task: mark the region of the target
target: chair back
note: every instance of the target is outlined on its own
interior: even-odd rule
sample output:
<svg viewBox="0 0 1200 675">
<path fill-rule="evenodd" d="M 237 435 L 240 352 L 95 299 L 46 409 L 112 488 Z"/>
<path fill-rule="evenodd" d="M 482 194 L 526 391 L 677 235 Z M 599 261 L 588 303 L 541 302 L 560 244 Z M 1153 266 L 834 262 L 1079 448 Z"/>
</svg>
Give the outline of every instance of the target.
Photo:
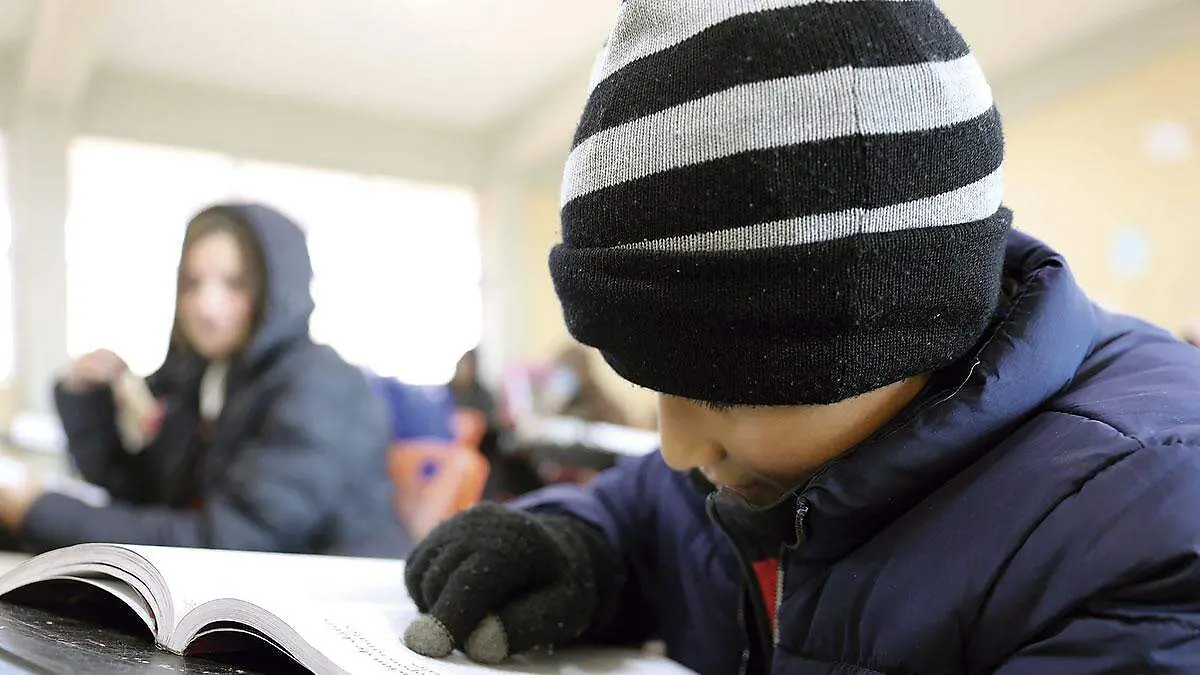
<svg viewBox="0 0 1200 675">
<path fill-rule="evenodd" d="M 419 540 L 440 523 L 459 512 L 480 502 L 488 476 L 488 462 L 477 450 L 457 444 L 435 441 L 403 441 L 394 443 L 389 452 L 389 472 L 396 489 L 396 506 L 399 517 L 406 525 L 415 541 Z"/>
</svg>

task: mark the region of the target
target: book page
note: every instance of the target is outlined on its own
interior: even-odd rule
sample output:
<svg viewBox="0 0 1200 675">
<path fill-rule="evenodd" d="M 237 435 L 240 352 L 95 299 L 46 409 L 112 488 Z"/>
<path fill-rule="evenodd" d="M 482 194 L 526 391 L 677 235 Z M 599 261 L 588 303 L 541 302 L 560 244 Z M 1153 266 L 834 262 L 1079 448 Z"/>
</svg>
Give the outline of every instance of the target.
<svg viewBox="0 0 1200 675">
<path fill-rule="evenodd" d="M 267 609 L 294 635 L 278 639 L 299 661 L 320 675 L 327 673 L 363 675 L 479 675 L 502 673 L 537 675 L 593 675 L 608 674 L 643 675 L 683 675 L 692 672 L 666 658 L 634 649 L 572 647 L 514 657 L 504 664 L 490 667 L 474 663 L 458 652 L 445 659 L 432 659 L 416 654 L 403 645 L 401 637 L 406 627 L 419 614 L 411 602 L 400 606 L 363 603 L 318 607 L 307 606 L 297 603 L 281 603 Z"/>
<path fill-rule="evenodd" d="M 232 598 L 258 604 L 299 596 L 307 603 L 341 603 L 374 602 L 397 605 L 407 602 L 407 593 L 404 587 L 404 562 L 400 560 L 327 556 L 141 546 L 126 546 L 132 551 L 143 557 L 159 571 L 172 596 L 175 621 L 199 605 L 222 598 Z"/>
<path fill-rule="evenodd" d="M 573 648 L 518 657 L 494 669 L 475 664 L 458 652 L 446 660 L 427 659 L 404 647 L 400 637 L 417 612 L 404 587 L 404 561 L 396 560 L 127 546 L 156 567 L 166 583 L 174 600 L 176 638 L 170 648 L 182 650 L 187 634 L 203 633 L 206 626 L 230 621 L 248 626 L 319 675 L 346 673 L 356 675 L 480 675 L 497 672 L 566 675 L 618 673 L 637 675 L 678 675 L 691 672 L 664 658 L 633 650 Z"/>
<path fill-rule="evenodd" d="M 167 601 L 165 590 L 157 580 L 157 576 L 144 559 L 119 545 L 97 544 L 81 544 L 51 551 L 27 560 L 0 577 L 0 596 L 42 582 L 61 580 L 85 583 L 115 596 L 131 608 L 160 639 L 165 637 L 171 627 L 164 624 L 161 610 Z"/>
<path fill-rule="evenodd" d="M 154 615 L 153 609 L 143 596 L 130 585 L 111 577 L 99 576 L 64 576 L 60 579 L 80 582 L 99 588 L 120 600 L 134 612 L 143 623 L 153 632 L 156 628 L 157 621 Z"/>
</svg>

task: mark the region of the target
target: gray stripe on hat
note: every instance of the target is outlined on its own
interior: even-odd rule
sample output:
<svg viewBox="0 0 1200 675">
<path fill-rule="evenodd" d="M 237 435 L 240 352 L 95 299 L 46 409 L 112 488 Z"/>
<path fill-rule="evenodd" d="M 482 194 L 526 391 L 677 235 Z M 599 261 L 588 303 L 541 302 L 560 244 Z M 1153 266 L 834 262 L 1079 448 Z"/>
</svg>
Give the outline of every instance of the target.
<svg viewBox="0 0 1200 675">
<path fill-rule="evenodd" d="M 617 28 L 609 39 L 608 59 L 603 68 L 595 72 L 594 81 L 597 83 L 628 64 L 679 44 L 709 28 L 739 15 L 808 5 L 823 1 L 830 2 L 847 2 L 859 0 L 675 0 L 671 2 L 660 0 L 627 0 L 621 5 L 616 24 Z"/>
<path fill-rule="evenodd" d="M 589 93 L 593 91 L 605 75 L 604 73 L 605 65 L 608 61 L 611 41 L 604 43 L 604 44 L 594 60 L 590 70 L 588 88 Z"/>
<path fill-rule="evenodd" d="M 668 252 L 725 252 L 810 244 L 838 239 L 860 234 L 884 233 L 923 228 L 964 224 L 988 218 L 1000 209 L 1003 195 L 1003 166 L 981 180 L 949 192 L 904 203 L 872 209 L 854 209 L 739 227 L 625 244 L 613 247 L 621 250 Z"/>
<path fill-rule="evenodd" d="M 828 71 L 737 86 L 597 133 L 580 143 L 567 158 L 562 186 L 561 205 L 594 191 L 675 168 L 751 151 L 862 134 L 906 133 L 949 126 L 984 115 L 993 105 L 992 92 L 976 59 L 971 54 L 952 61 L 879 68 L 839 68 Z"/>
</svg>

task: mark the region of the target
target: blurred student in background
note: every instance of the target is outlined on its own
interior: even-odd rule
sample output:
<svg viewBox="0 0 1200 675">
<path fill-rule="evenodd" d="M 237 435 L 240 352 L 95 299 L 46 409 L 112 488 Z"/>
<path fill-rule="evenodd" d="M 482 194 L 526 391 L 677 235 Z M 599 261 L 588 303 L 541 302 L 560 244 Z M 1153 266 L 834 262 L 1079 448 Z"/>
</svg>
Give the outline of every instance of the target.
<svg viewBox="0 0 1200 675">
<path fill-rule="evenodd" d="M 591 422 L 600 422 L 621 425 L 626 424 L 626 418 L 620 406 L 603 391 L 590 362 L 588 349 L 578 344 L 571 344 L 562 350 L 556 358 L 543 388 L 542 406 L 546 414 L 580 419 Z"/>
<path fill-rule="evenodd" d="M 383 376 L 367 372 L 367 376 L 376 394 L 383 400 L 388 411 L 391 431 L 391 443 L 417 440 L 450 443 L 455 441 L 454 419 L 455 403 L 449 387 L 442 385 L 423 386 L 410 384 L 393 377 Z"/>
<path fill-rule="evenodd" d="M 479 412 L 485 417 L 489 428 L 494 428 L 498 426 L 495 398 L 492 393 L 480 380 L 478 374 L 478 358 L 476 350 L 472 349 L 466 352 L 460 359 L 456 366 L 455 372 L 449 386 L 457 407 Z"/>
<path fill-rule="evenodd" d="M 28 549 L 41 550 L 85 542 L 113 542 L 192 547 L 396 557 L 405 555 L 409 541 L 395 514 L 385 455 L 390 435 L 387 413 L 361 371 L 309 337 L 311 263 L 302 230 L 278 212 L 261 205 L 218 205 L 199 214 L 188 224 L 179 271 L 177 308 L 171 344 L 164 364 L 144 382 L 132 375 L 119 355 L 103 350 L 80 357 L 54 391 L 73 460 L 83 477 L 111 494 L 108 504 L 88 503 L 53 490 L 35 478 L 20 487 L 0 489 L 0 519 Z"/>
<path fill-rule="evenodd" d="M 479 450 L 488 461 L 489 472 L 484 494 L 485 498 L 496 501 L 506 501 L 520 494 L 536 489 L 542 485 L 524 452 L 511 448 L 505 450 L 508 429 L 501 415 L 495 395 L 479 378 L 477 350 L 473 349 L 468 351 L 460 358 L 449 386 L 460 417 L 464 414 L 477 415 L 483 419 L 484 431 L 478 442 Z"/>
</svg>

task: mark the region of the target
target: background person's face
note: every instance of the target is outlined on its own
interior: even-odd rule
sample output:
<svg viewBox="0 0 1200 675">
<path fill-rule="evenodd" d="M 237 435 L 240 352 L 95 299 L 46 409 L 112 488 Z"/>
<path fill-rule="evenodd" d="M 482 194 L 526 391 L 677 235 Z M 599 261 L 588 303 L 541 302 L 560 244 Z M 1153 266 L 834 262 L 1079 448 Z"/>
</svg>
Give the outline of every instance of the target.
<svg viewBox="0 0 1200 675">
<path fill-rule="evenodd" d="M 215 360 L 228 359 L 240 350 L 249 339 L 253 322 L 255 295 L 254 283 L 238 242 L 234 235 L 227 232 L 214 232 L 195 241 L 187 250 L 182 263 L 179 305 L 179 319 L 184 338 L 194 350 L 206 359 Z"/>
<path fill-rule="evenodd" d="M 457 364 L 453 379 L 454 382 L 461 385 L 468 385 L 474 382 L 477 377 L 477 371 L 476 358 L 473 356 L 463 356 Z"/>
</svg>

